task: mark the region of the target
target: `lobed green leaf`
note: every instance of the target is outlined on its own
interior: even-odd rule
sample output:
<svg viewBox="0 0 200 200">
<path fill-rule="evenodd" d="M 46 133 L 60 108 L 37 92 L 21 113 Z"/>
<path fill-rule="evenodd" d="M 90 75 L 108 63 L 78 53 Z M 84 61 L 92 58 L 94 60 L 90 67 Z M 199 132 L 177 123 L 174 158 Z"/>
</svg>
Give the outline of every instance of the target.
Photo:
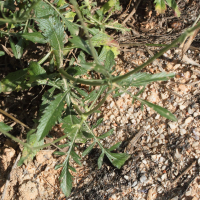
<svg viewBox="0 0 200 200">
<path fill-rule="evenodd" d="M 93 148 L 96 143 L 97 142 L 94 142 L 90 145 L 89 146 L 82 154 L 82 157 L 86 156 Z"/>
<path fill-rule="evenodd" d="M 9 126 L 2 122 L 0 122 L 0 133 L 1 131 L 2 130 L 8 132 L 12 130 L 12 127 Z"/>
<path fill-rule="evenodd" d="M 158 113 L 162 116 L 168 119 L 173 121 L 177 121 L 177 119 L 171 112 L 164 108 L 160 106 L 154 104 L 144 100 L 139 99 L 141 100 L 138 100 L 142 102 L 141 103 L 145 104 L 152 108 Z"/>
<path fill-rule="evenodd" d="M 56 122 L 61 115 L 62 111 L 63 111 L 65 102 L 65 98 L 67 94 L 70 91 L 66 91 L 66 92 L 58 94 L 55 98 L 56 99 L 52 101 L 50 105 L 49 105 L 45 108 L 44 113 L 40 120 L 38 121 L 40 122 L 38 127 L 37 130 L 37 137 L 38 141 L 42 140 L 49 132 L 53 125 L 55 125 Z"/>
</svg>

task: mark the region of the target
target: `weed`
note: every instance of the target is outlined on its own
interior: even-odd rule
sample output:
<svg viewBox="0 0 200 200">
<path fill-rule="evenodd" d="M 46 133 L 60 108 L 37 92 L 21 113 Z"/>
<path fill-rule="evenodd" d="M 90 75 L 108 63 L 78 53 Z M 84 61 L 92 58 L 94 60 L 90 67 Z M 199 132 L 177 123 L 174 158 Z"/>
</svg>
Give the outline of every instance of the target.
<svg viewBox="0 0 200 200">
<path fill-rule="evenodd" d="M 23 154 L 21 159 L 19 165 L 26 163 L 33 159 L 37 152 L 42 149 L 56 143 L 67 137 L 67 143 L 58 146 L 60 150 L 65 147 L 69 148 L 67 152 L 58 151 L 54 152 L 56 155 L 65 156 L 65 161 L 61 164 L 56 166 L 56 169 L 62 167 L 60 178 L 60 185 L 63 192 L 66 196 L 70 195 L 73 180 L 70 171 L 77 171 L 69 163 L 71 157 L 77 164 L 81 165 L 81 159 L 74 149 L 77 143 L 86 143 L 88 140 L 92 142 L 82 154 L 82 156 L 86 156 L 96 144 L 101 148 L 101 154 L 98 159 L 98 168 L 102 166 L 104 156 L 106 156 L 115 167 L 120 168 L 130 156 L 124 153 L 114 153 L 112 152 L 120 146 L 121 141 L 108 149 L 103 147 L 101 140 L 113 134 L 113 129 L 98 137 L 94 134 L 93 129 L 101 123 L 102 119 L 98 120 L 95 125 L 90 126 L 87 120 L 90 115 L 96 112 L 104 103 L 109 94 L 114 92 L 116 97 L 124 93 L 129 94 L 133 100 L 137 100 L 143 105 L 149 106 L 162 116 L 170 120 L 176 121 L 176 117 L 166 109 L 142 99 L 137 96 L 143 92 L 145 87 L 152 82 L 157 81 L 165 81 L 175 76 L 171 73 L 162 73 L 154 74 L 140 73 L 139 71 L 145 67 L 168 50 L 184 40 L 187 36 L 200 26 L 200 23 L 188 30 L 181 36 L 170 44 L 165 47 L 157 54 L 146 62 L 135 69 L 123 75 L 113 76 L 115 63 L 114 59 L 119 53 L 119 47 L 116 41 L 112 37 L 107 34 L 106 29 L 114 29 L 122 32 L 129 31 L 116 21 L 109 20 L 112 13 L 121 8 L 118 0 L 110 0 L 99 9 L 96 9 L 96 3 L 86 0 L 79 6 L 75 0 L 70 0 L 71 4 L 67 4 L 64 0 L 56 0 L 52 3 L 46 0 L 42 1 L 41 0 L 35 1 L 30 0 L 20 1 L 7 0 L 1 3 L 2 17 L 0 23 L 3 24 L 7 23 L 6 27 L 7 31 L 1 31 L 1 34 L 9 38 L 9 42 L 13 53 L 16 59 L 20 59 L 24 53 L 24 49 L 32 43 L 48 44 L 51 49 L 40 61 L 30 61 L 28 67 L 8 74 L 0 83 L 0 92 L 11 92 L 15 90 L 26 90 L 32 87 L 40 85 L 48 85 L 49 89 L 43 94 L 42 100 L 35 125 L 36 128 L 28 130 L 26 144 L 8 133 L 12 128 L 1 122 L 0 125 L 0 131 L 17 142 L 24 146 Z M 44 144 L 44 139 L 48 134 L 52 127 L 58 123 L 63 123 L 64 135 L 50 143 Z M 78 53 L 77 60 L 73 57 L 68 61 L 66 58 L 72 50 L 78 48 Z M 129 86 L 136 87 L 140 87 L 141 90 L 135 96 L 128 91 Z M 79 84 L 90 86 L 99 86 L 98 89 L 90 90 L 83 89 Z M 45 70 L 41 65 L 48 60 L 50 62 L 49 69 Z M 155 1 L 158 11 L 158 6 L 163 5 L 163 1 Z M 95 72 L 100 77 L 95 79 L 90 72 Z M 86 55 L 94 59 L 90 62 L 87 62 Z M 0 56 L 4 55 L 4 51 L 0 51 Z"/>
</svg>

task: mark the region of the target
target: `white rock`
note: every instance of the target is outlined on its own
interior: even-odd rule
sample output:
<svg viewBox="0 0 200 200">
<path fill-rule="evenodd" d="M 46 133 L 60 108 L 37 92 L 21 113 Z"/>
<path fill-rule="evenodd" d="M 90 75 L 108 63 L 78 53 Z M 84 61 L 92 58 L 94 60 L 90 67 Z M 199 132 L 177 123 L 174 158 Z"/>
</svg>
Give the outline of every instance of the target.
<svg viewBox="0 0 200 200">
<path fill-rule="evenodd" d="M 132 185 L 132 187 L 135 187 L 138 183 L 136 180 Z"/>
<path fill-rule="evenodd" d="M 176 159 L 181 159 L 182 155 L 178 152 L 178 149 L 176 149 L 176 151 L 175 155 Z"/>
<path fill-rule="evenodd" d="M 178 123 L 176 122 L 169 122 L 168 125 L 169 125 L 171 129 L 176 129 L 178 127 Z"/>
<path fill-rule="evenodd" d="M 141 161 L 146 165 L 147 164 L 147 160 L 146 159 L 144 160 Z"/>
<path fill-rule="evenodd" d="M 194 112 L 193 116 L 196 117 L 200 114 L 198 112 Z"/>
<path fill-rule="evenodd" d="M 163 181 L 167 179 L 167 174 L 166 173 L 161 176 L 161 180 Z"/>
<path fill-rule="evenodd" d="M 159 186 L 157 189 L 158 194 L 159 193 L 162 193 L 163 191 L 163 187 Z"/>
<path fill-rule="evenodd" d="M 200 145 L 200 144 L 197 140 L 196 142 L 193 142 L 192 147 L 196 147 Z"/>
<path fill-rule="evenodd" d="M 147 181 L 147 177 L 144 175 L 140 177 L 140 181 L 141 183 L 145 183 Z"/>
<path fill-rule="evenodd" d="M 160 117 L 160 115 L 158 113 L 155 118 L 155 119 L 159 119 Z"/>
<path fill-rule="evenodd" d="M 188 124 L 192 122 L 193 121 L 193 117 L 189 117 L 185 120 L 185 124 Z"/>
<path fill-rule="evenodd" d="M 177 196 L 171 199 L 172 200 L 178 200 L 179 197 Z"/>
<path fill-rule="evenodd" d="M 164 157 L 160 157 L 159 162 L 163 163 L 165 160 L 165 158 Z"/>
<path fill-rule="evenodd" d="M 180 110 L 183 110 L 188 106 L 184 104 L 179 106 Z"/>
<path fill-rule="evenodd" d="M 160 139 L 164 139 L 165 138 L 164 134 L 161 134 L 160 137 Z"/>
<path fill-rule="evenodd" d="M 194 112 L 194 110 L 190 108 L 188 108 L 188 112 L 189 114 L 193 114 Z"/>
<path fill-rule="evenodd" d="M 129 180 L 129 176 L 126 175 L 123 177 L 127 180 Z"/>
<path fill-rule="evenodd" d="M 152 145 L 152 147 L 157 147 L 158 145 L 157 141 L 156 143 L 155 141 Z"/>
<path fill-rule="evenodd" d="M 180 129 L 180 134 L 182 135 L 186 134 L 186 130 L 184 129 Z"/>
</svg>

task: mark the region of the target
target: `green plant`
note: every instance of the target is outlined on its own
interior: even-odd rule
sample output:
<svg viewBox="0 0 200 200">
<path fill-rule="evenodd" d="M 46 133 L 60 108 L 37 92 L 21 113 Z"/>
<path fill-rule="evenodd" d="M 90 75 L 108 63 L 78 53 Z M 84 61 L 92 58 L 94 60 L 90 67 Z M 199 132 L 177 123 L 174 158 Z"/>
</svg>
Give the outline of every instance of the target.
<svg viewBox="0 0 200 200">
<path fill-rule="evenodd" d="M 27 139 L 26 143 L 12 136 L 9 132 L 12 128 L 3 123 L 0 123 L 0 131 L 17 142 L 24 146 L 23 155 L 18 165 L 31 161 L 39 150 L 56 143 L 65 138 L 69 139 L 65 144 L 57 146 L 61 149 L 68 146 L 69 148 L 67 152 L 57 151 L 53 153 L 62 156 L 66 156 L 65 161 L 61 164 L 56 166 L 57 169 L 62 167 L 60 178 L 61 189 L 66 196 L 69 196 L 72 188 L 72 176 L 69 170 L 76 171 L 69 163 L 71 157 L 77 164 L 81 165 L 80 157 L 75 153 L 74 148 L 77 143 L 84 143 L 89 140 L 92 142 L 82 154 L 82 156 L 86 156 L 92 149 L 97 144 L 102 152 L 98 160 L 98 168 L 102 166 L 104 156 L 107 156 L 111 163 L 119 169 L 130 156 L 122 152 L 121 154 L 111 152 L 120 146 L 120 142 L 116 144 L 108 149 L 104 148 L 100 141 L 113 133 L 113 129 L 98 137 L 93 133 L 93 129 L 101 123 L 102 119 L 98 120 L 95 125 L 90 126 L 87 120 L 90 115 L 98 111 L 101 106 L 105 102 L 108 95 L 114 92 L 116 97 L 124 93 L 128 93 L 135 100 L 141 102 L 141 105 L 146 105 L 152 108 L 161 115 L 170 120 L 176 121 L 176 117 L 166 109 L 137 97 L 143 92 L 146 85 L 154 81 L 165 81 L 175 76 L 173 74 L 161 73 L 152 75 L 145 73 L 139 73 L 139 71 L 172 47 L 181 42 L 198 27 L 200 27 L 200 23 L 188 30 L 180 37 L 165 47 L 157 54 L 145 63 L 125 75 L 117 76 L 112 75 L 115 64 L 114 58 L 119 53 L 117 42 L 110 36 L 106 33 L 106 29 L 114 29 L 120 31 L 127 31 L 121 25 L 116 22 L 110 22 L 110 15 L 106 14 L 119 8 L 119 0 L 109 0 L 103 7 L 91 14 L 91 9 L 97 5 L 88 0 L 85 0 L 80 7 L 75 0 L 70 0 L 71 4 L 67 4 L 62 0 L 57 0 L 52 3 L 46 0 L 31 1 L 16 1 L 8 0 L 1 4 L 2 14 L 4 18 L 0 19 L 1 24 L 8 23 L 7 31 L 1 31 L 1 34 L 9 38 L 10 45 L 16 59 L 20 59 L 26 46 L 30 45 L 31 42 L 36 43 L 48 44 L 52 48 L 39 62 L 31 61 L 26 68 L 8 74 L 0 83 L 0 92 L 10 92 L 16 90 L 24 90 L 39 85 L 48 85 L 50 88 L 43 94 L 42 101 L 35 124 L 36 128 L 30 129 L 27 134 Z M 44 144 L 44 139 L 48 134 L 51 129 L 57 123 L 62 123 L 65 135 L 57 139 L 51 143 Z M 76 48 L 79 50 L 77 60 L 73 56 L 66 65 L 63 63 L 70 51 Z M 141 87 L 140 92 L 136 95 L 132 95 L 128 90 L 129 86 Z M 41 65 L 48 60 L 49 62 L 49 68 L 45 70 Z M 88 91 L 83 89 L 80 84 L 89 85 Z M 92 57 L 93 61 L 87 62 L 86 56 Z M 91 90 L 92 86 L 99 86 L 98 89 Z M 98 75 L 98 79 L 94 78 L 93 73 Z M 18 43 L 14 43 L 13 38 L 17 39 Z"/>
<path fill-rule="evenodd" d="M 156 3 L 155 7 L 156 11 L 161 14 L 164 14 L 166 10 L 166 4 L 170 7 L 175 11 L 176 16 L 180 17 L 180 13 L 181 14 L 175 0 L 154 0 L 155 5 Z"/>
</svg>

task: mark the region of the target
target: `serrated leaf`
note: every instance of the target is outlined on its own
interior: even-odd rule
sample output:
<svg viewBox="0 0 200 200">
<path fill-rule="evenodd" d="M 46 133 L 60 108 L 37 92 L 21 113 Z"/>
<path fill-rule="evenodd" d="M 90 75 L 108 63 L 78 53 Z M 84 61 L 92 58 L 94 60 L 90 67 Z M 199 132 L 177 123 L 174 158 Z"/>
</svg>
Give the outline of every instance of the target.
<svg viewBox="0 0 200 200">
<path fill-rule="evenodd" d="M 92 44 L 97 47 L 100 47 L 101 45 L 105 46 L 104 45 L 112 46 L 111 43 L 112 40 L 113 42 L 113 38 L 107 34 L 103 32 L 99 31 L 99 33 L 95 35 L 91 38 Z"/>
<path fill-rule="evenodd" d="M 46 73 L 45 69 L 41 67 L 39 63 L 34 61 L 31 61 L 29 65 L 29 67 L 28 71 L 31 76 L 37 76 L 41 75 L 41 76 L 46 74 Z"/>
<path fill-rule="evenodd" d="M 42 103 L 40 105 L 39 114 L 38 114 L 40 117 L 45 109 L 46 108 L 50 105 L 51 101 L 55 100 L 52 98 L 54 97 L 52 97 L 55 90 L 55 88 L 53 87 L 51 88 L 47 91 L 45 92 L 42 98 Z"/>
<path fill-rule="evenodd" d="M 69 39 L 70 42 L 76 46 L 76 47 L 81 49 L 91 55 L 92 55 L 90 48 L 87 42 L 78 36 L 75 36 L 71 39 Z"/>
<path fill-rule="evenodd" d="M 40 43 L 45 44 L 47 41 L 44 37 L 40 32 L 34 32 L 32 33 L 25 33 L 21 34 L 21 37 L 25 38 L 25 39 L 30 41 L 34 43 Z"/>
<path fill-rule="evenodd" d="M 27 75 L 27 69 L 21 69 L 23 70 L 19 70 L 8 74 L 0 83 L 0 92 L 10 92 L 16 89 L 18 85 L 19 86 L 23 89 L 24 87 L 25 89 L 25 79 Z"/>
<path fill-rule="evenodd" d="M 156 11 L 160 14 L 164 14 L 166 10 L 165 0 L 154 0 L 155 5 L 156 3 L 155 7 Z"/>
<path fill-rule="evenodd" d="M 93 36 L 99 33 L 99 29 L 94 27 L 92 28 L 88 28 L 89 34 L 90 32 Z"/>
<path fill-rule="evenodd" d="M 59 177 L 61 184 L 60 182 L 60 186 L 62 190 L 62 191 L 65 195 L 66 196 L 68 197 L 70 195 L 72 187 L 72 182 L 73 182 L 71 173 L 69 171 L 69 165 L 68 160 L 63 163 L 63 168 L 60 175 L 60 179 Z"/>
<path fill-rule="evenodd" d="M 73 171 L 74 172 L 76 172 L 76 169 L 69 165 L 69 169 Z"/>
<path fill-rule="evenodd" d="M 102 139 L 103 139 L 113 134 L 114 129 L 112 129 L 102 135 L 97 138 Z"/>
<path fill-rule="evenodd" d="M 173 121 L 177 121 L 177 119 L 171 112 L 166 109 L 154 104 L 144 100 L 138 99 L 138 100 L 152 108 L 158 113 L 162 116 L 168 119 Z"/>
<path fill-rule="evenodd" d="M 67 71 L 70 75 L 74 76 L 78 76 L 87 74 L 87 70 L 79 66 L 75 66 L 75 67 L 68 69 Z"/>
<path fill-rule="evenodd" d="M 59 169 L 59 168 L 63 167 L 63 164 L 60 164 L 55 166 L 55 170 Z"/>
<path fill-rule="evenodd" d="M 116 149 L 120 146 L 122 142 L 119 142 L 117 143 L 108 149 L 110 151 L 112 151 Z"/>
<path fill-rule="evenodd" d="M 121 168 L 121 167 L 130 156 L 130 155 L 123 153 L 112 153 L 108 151 L 104 152 L 106 153 L 106 155 L 112 164 L 119 169 Z"/>
<path fill-rule="evenodd" d="M 141 87 L 143 88 L 134 96 L 138 96 L 144 92 L 145 88 L 145 86 Z"/>
<path fill-rule="evenodd" d="M 112 51 L 108 51 L 108 52 L 106 56 L 105 64 L 105 68 L 109 71 L 111 70 L 114 65 L 115 65 L 114 54 Z"/>
<path fill-rule="evenodd" d="M 73 159 L 77 164 L 81 166 L 82 165 L 80 161 L 81 158 L 77 155 L 79 154 L 76 154 L 74 150 L 73 151 L 72 149 L 70 154 Z"/>
<path fill-rule="evenodd" d="M 53 125 L 55 125 L 56 122 L 61 115 L 62 111 L 63 111 L 65 102 L 65 98 L 67 94 L 70 91 L 66 91 L 66 92 L 58 94 L 55 99 L 56 100 L 53 100 L 49 106 L 44 110 L 44 114 L 43 115 L 39 121 L 40 122 L 38 127 L 37 130 L 37 137 L 38 141 L 42 140 L 49 132 Z"/>
<path fill-rule="evenodd" d="M 84 100 L 89 102 L 94 101 L 95 97 L 96 99 L 97 92 L 98 91 L 94 90 L 90 93 L 89 94 Z"/>
<path fill-rule="evenodd" d="M 54 155 L 57 155 L 62 156 L 66 154 L 66 153 L 58 151 L 53 152 Z"/>
<path fill-rule="evenodd" d="M 90 139 L 95 137 L 91 134 L 85 131 L 82 131 L 82 132 L 84 136 L 84 137 Z"/>
<path fill-rule="evenodd" d="M 53 8 L 49 5 L 46 3 L 42 1 L 40 1 L 35 7 L 34 12 L 35 10 L 35 14 L 37 18 L 47 17 L 51 15 L 52 16 L 53 16 L 55 12 Z"/>
<path fill-rule="evenodd" d="M 103 122 L 103 118 L 101 118 L 97 120 L 96 124 L 92 126 L 92 129 L 94 129 L 98 126 Z"/>
<path fill-rule="evenodd" d="M 80 124 L 80 118 L 79 120 L 76 116 L 78 115 L 74 112 L 73 108 L 70 108 L 70 106 L 68 106 L 66 111 L 66 115 L 62 120 L 62 124 L 63 122 L 62 128 L 64 129 L 64 133 L 67 134 L 69 139 L 72 140 L 72 139 L 74 135 L 74 131 L 77 129 L 74 129 L 74 125 L 79 124 Z M 86 142 L 86 138 L 84 136 L 82 131 L 79 131 L 79 133 L 77 133 L 76 142 L 79 143 L 84 143 Z"/>
<path fill-rule="evenodd" d="M 100 169 L 102 165 L 103 161 L 103 160 L 105 153 L 103 150 L 100 156 L 99 156 L 98 160 L 97 164 L 98 162 L 98 169 Z"/>
<path fill-rule="evenodd" d="M 59 18 L 54 17 L 50 17 L 47 19 L 38 19 L 40 30 L 44 31 L 43 32 L 43 34 L 47 39 L 53 49 L 54 54 L 56 59 L 56 62 L 59 68 L 60 67 L 63 65 L 63 55 L 64 41 L 65 37 L 63 24 L 60 22 Z"/>
<path fill-rule="evenodd" d="M 0 133 L 1 131 L 2 130 L 8 132 L 13 129 L 12 128 L 12 127 L 9 126 L 2 122 L 0 122 Z"/>
<path fill-rule="evenodd" d="M 83 90 L 79 88 L 76 88 L 76 89 L 79 93 L 81 95 L 84 97 L 87 97 L 88 95 L 88 93 Z"/>
<path fill-rule="evenodd" d="M 90 145 L 89 146 L 82 154 L 82 157 L 86 156 L 92 149 L 96 143 L 97 142 L 94 142 Z"/>
<path fill-rule="evenodd" d="M 175 75 L 174 73 L 170 73 L 162 72 L 163 73 L 151 74 L 143 73 L 139 73 L 133 74 L 128 77 L 125 79 L 121 81 L 119 81 L 121 85 L 129 87 L 127 86 L 137 86 L 135 87 L 141 86 L 145 86 L 150 83 L 156 81 L 165 81 L 169 80 L 169 79 L 174 77 Z"/>
<path fill-rule="evenodd" d="M 69 171 L 69 169 L 73 171 L 77 171 L 74 168 L 69 165 L 69 156 L 71 153 L 74 143 L 79 131 L 80 131 L 80 127 L 78 126 L 74 126 L 72 139 L 70 143 L 69 143 L 70 145 L 67 156 L 63 164 L 63 168 L 60 174 L 60 178 L 59 179 L 61 182 L 61 188 L 63 193 L 68 197 L 70 195 L 72 187 L 72 176 Z"/>
<path fill-rule="evenodd" d="M 18 42 L 15 46 L 15 49 L 16 51 L 14 55 L 15 55 L 16 59 L 20 59 L 21 58 L 23 54 L 23 50 L 25 46 L 25 40 L 22 38 L 20 38 Z"/>
</svg>

